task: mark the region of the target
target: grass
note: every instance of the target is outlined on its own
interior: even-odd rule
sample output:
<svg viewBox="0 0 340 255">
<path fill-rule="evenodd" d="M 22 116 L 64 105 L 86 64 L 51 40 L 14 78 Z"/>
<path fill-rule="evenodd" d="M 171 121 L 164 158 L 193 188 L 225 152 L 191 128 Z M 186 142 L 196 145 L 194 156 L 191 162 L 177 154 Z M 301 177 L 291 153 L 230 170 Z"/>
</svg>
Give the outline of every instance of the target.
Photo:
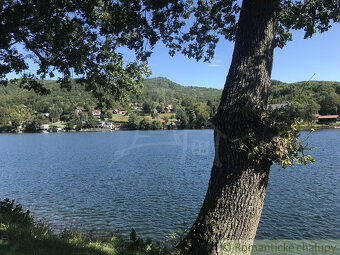
<svg viewBox="0 0 340 255">
<path fill-rule="evenodd" d="M 122 114 L 114 114 L 112 118 L 113 123 L 114 122 L 123 123 L 127 123 L 128 121 L 128 116 L 126 116 Z"/>
<path fill-rule="evenodd" d="M 300 124 L 299 127 L 300 130 L 309 130 L 313 129 L 316 130 L 328 128 L 334 128 L 336 126 L 340 126 L 340 122 L 324 124 L 312 123 L 310 123 L 304 122 Z"/>
<path fill-rule="evenodd" d="M 36 237 L 26 236 L 19 239 L 6 241 L 0 244 L 0 254 L 5 255 L 47 255 L 45 254 L 54 255 L 122 255 L 157 254 L 167 254 L 165 248 L 159 248 L 145 245 L 145 247 L 141 246 L 137 246 L 134 242 L 125 240 L 121 238 L 115 237 L 103 239 L 97 239 L 97 240 L 78 237 L 63 237 L 50 234 L 44 237 Z"/>
<path fill-rule="evenodd" d="M 24 212 L 19 204 L 15 205 L 13 201 L 6 199 L 0 202 L 0 254 L 3 255 L 91 255 L 141 255 L 145 254 L 152 255 L 163 255 L 168 254 L 168 249 L 164 243 L 154 243 L 150 240 L 145 241 L 137 237 L 136 232 L 132 229 L 129 240 L 119 236 L 106 236 L 90 237 L 71 229 L 65 229 L 61 234 L 54 234 L 48 224 L 34 221 L 29 211 Z"/>
</svg>

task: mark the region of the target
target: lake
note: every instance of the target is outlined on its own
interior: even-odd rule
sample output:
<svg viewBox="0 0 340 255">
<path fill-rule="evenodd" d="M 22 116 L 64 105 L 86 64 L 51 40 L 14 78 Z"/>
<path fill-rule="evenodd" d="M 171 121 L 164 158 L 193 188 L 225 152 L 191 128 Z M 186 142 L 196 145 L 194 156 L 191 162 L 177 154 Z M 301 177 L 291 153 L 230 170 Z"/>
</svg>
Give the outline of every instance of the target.
<svg viewBox="0 0 340 255">
<path fill-rule="evenodd" d="M 123 234 L 128 234 L 131 228 L 135 228 L 139 236 L 162 240 L 170 232 L 180 232 L 183 225 L 190 226 L 195 219 L 203 200 L 206 191 L 213 159 L 213 130 L 175 130 L 171 131 L 135 131 L 34 134 L 0 134 L 0 199 L 8 198 L 16 200 L 32 211 L 37 219 L 44 219 L 58 229 L 68 226 L 74 226 L 85 231 L 94 228 L 98 231 L 118 231 Z M 310 153 L 316 158 L 317 162 L 311 165 L 294 167 L 282 170 L 274 164 L 271 171 L 264 208 L 257 234 L 258 239 L 340 239 L 340 152 L 339 148 L 340 130 L 330 129 L 313 132 L 308 139 L 308 145 L 318 147 Z"/>
</svg>

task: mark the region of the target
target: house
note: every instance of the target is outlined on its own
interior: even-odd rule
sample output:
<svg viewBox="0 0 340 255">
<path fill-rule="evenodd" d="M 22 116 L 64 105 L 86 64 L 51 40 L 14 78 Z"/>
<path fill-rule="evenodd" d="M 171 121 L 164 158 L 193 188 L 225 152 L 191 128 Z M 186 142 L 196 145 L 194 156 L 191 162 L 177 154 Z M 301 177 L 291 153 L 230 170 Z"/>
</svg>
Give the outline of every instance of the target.
<svg viewBox="0 0 340 255">
<path fill-rule="evenodd" d="M 119 114 L 119 109 L 115 109 L 113 112 L 113 114 Z"/>
<path fill-rule="evenodd" d="M 114 127 L 113 123 L 111 122 L 106 122 L 104 126 L 104 128 L 109 129 L 113 129 Z"/>
<path fill-rule="evenodd" d="M 119 114 L 125 115 L 126 113 L 126 111 L 119 111 Z"/>
<path fill-rule="evenodd" d="M 105 121 L 99 121 L 97 127 L 100 128 L 104 127 L 105 125 Z"/>
<path fill-rule="evenodd" d="M 321 115 L 317 114 L 315 115 L 317 119 L 316 122 L 320 124 L 327 123 L 333 123 L 337 122 L 338 118 L 339 120 L 339 115 Z"/>
<path fill-rule="evenodd" d="M 81 106 L 77 106 L 76 108 L 75 106 L 75 112 L 77 115 L 82 112 L 85 111 L 85 108 Z"/>
<path fill-rule="evenodd" d="M 50 115 L 50 113 L 43 113 L 46 118 L 48 118 Z"/>
<path fill-rule="evenodd" d="M 44 124 L 40 125 L 39 129 L 42 130 L 49 130 L 49 124 Z"/>
<path fill-rule="evenodd" d="M 66 126 L 60 125 L 56 125 L 58 126 L 53 126 L 52 131 L 55 132 L 60 132 L 64 131 L 65 127 Z"/>
<path fill-rule="evenodd" d="M 92 113 L 93 116 L 100 116 L 101 114 L 101 110 L 95 109 L 97 110 L 93 110 Z"/>
</svg>

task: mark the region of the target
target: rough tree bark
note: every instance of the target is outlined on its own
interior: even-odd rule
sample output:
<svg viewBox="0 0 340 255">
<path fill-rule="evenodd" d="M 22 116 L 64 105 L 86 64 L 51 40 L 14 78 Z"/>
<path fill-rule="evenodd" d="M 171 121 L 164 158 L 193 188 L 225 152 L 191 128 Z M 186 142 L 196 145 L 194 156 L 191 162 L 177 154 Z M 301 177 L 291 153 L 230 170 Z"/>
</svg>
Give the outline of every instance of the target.
<svg viewBox="0 0 340 255">
<path fill-rule="evenodd" d="M 226 81 L 217 115 L 214 124 L 215 157 L 208 189 L 203 205 L 195 222 L 186 238 L 177 247 L 185 254 L 209 255 L 226 254 L 222 247 L 225 242 L 231 240 L 254 240 L 256 232 L 262 211 L 271 163 L 269 160 L 255 161 L 249 160 L 247 153 L 240 151 L 234 142 L 235 138 L 241 138 L 251 130 L 256 136 L 270 139 L 270 135 L 261 125 L 260 115 L 254 114 L 266 110 L 269 94 L 273 56 L 275 30 L 280 2 L 276 0 L 244 0 L 242 6 L 232 61 Z"/>
</svg>

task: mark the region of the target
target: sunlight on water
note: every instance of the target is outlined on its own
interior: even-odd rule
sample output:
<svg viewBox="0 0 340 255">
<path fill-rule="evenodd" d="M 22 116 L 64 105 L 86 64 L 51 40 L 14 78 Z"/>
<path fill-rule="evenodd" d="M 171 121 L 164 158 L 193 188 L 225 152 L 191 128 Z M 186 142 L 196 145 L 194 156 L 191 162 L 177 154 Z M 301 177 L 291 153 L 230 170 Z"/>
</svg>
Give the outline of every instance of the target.
<svg viewBox="0 0 340 255">
<path fill-rule="evenodd" d="M 170 232 L 180 232 L 184 222 L 189 226 L 194 220 L 203 201 L 210 175 L 213 157 L 213 130 L 184 130 L 182 131 L 134 131 L 102 133 L 77 133 L 0 135 L 0 198 L 15 199 L 33 212 L 38 219 L 44 219 L 59 227 L 72 224 L 82 229 L 96 228 L 97 230 L 112 231 L 118 229 L 120 233 L 127 234 L 133 226 L 141 237 L 150 237 L 161 240 Z M 276 166 L 272 167 L 265 205 L 256 238 L 279 239 L 316 239 L 339 238 L 340 220 L 338 216 L 340 209 L 340 153 L 337 147 L 340 135 L 339 129 L 314 132 L 310 138 L 310 145 L 319 148 L 312 152 L 317 161 L 314 165 L 296 167 L 291 169 L 281 170 Z"/>
</svg>

